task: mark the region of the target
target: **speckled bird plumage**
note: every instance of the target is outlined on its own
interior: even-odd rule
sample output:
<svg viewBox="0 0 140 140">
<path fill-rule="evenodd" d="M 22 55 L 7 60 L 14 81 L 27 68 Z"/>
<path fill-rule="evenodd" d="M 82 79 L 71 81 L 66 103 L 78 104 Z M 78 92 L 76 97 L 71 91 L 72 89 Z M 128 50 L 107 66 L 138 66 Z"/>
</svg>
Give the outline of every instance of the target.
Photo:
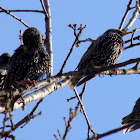
<svg viewBox="0 0 140 140">
<path fill-rule="evenodd" d="M 0 69 L 6 67 L 7 63 L 8 64 L 11 57 L 12 56 L 8 53 L 3 53 L 0 57 Z"/>
<path fill-rule="evenodd" d="M 133 109 L 132 113 L 131 113 L 122 119 L 122 126 L 127 126 L 125 125 L 132 124 L 132 123 L 134 124 L 124 129 L 123 131 L 124 135 L 128 130 L 130 132 L 140 128 L 140 97 L 136 102 L 136 103 Z"/>
<path fill-rule="evenodd" d="M 3 85 L 6 74 L 7 76 L 7 71 L 9 64 L 9 63 L 11 56 L 9 53 L 3 53 L 0 57 L 0 89 L 3 89 Z"/>
<path fill-rule="evenodd" d="M 90 46 L 81 59 L 77 67 L 79 69 L 77 70 L 82 70 L 86 68 L 93 68 L 94 66 L 98 66 L 102 67 L 103 66 L 107 66 L 112 64 L 116 64 L 116 63 L 120 57 L 122 53 L 123 49 L 124 42 L 122 36 L 123 38 L 123 32 L 119 30 L 115 29 L 110 29 L 108 30 L 94 41 Z M 91 74 L 91 76 L 87 76 L 78 83 L 77 86 L 78 86 L 84 83 L 92 78 L 96 76 L 96 75 Z M 80 78 L 76 80 L 78 81 L 82 78 Z M 73 83 L 76 84 L 76 82 Z"/>
<path fill-rule="evenodd" d="M 8 74 L 6 77 L 6 79 L 4 85 L 5 90 L 10 90 L 14 88 L 16 88 L 17 84 L 16 82 L 27 82 L 27 80 L 39 80 L 37 79 L 43 75 L 41 74 L 48 73 L 49 73 L 49 56 L 47 52 L 45 51 L 44 46 L 42 42 L 42 38 L 39 31 L 38 32 L 37 28 L 31 27 L 27 29 L 26 29 L 24 33 L 23 34 L 23 45 L 16 49 L 12 57 L 10 62 L 10 66 L 8 70 Z"/>
</svg>

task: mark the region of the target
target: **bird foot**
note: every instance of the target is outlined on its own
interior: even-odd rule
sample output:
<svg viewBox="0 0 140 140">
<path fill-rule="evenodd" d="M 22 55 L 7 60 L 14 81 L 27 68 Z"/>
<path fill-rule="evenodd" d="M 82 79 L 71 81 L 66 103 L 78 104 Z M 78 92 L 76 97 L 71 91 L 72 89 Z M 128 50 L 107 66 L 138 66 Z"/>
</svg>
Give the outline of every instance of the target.
<svg viewBox="0 0 140 140">
<path fill-rule="evenodd" d="M 120 69 L 116 68 L 115 71 L 115 75 L 117 75 L 119 73 Z"/>
<path fill-rule="evenodd" d="M 29 78 L 27 81 L 27 83 L 31 83 L 32 84 L 33 83 L 34 88 L 38 82 L 39 81 L 33 80 L 32 82 Z"/>
<path fill-rule="evenodd" d="M 38 85 L 38 81 L 34 80 L 33 81 L 34 86 L 35 88 L 37 83 Z"/>
<path fill-rule="evenodd" d="M 34 80 L 32 82 L 29 78 L 27 81 L 27 83 L 31 83 L 32 84 L 33 83 L 34 88 L 36 85 L 37 83 L 38 85 L 38 81 Z"/>
<path fill-rule="evenodd" d="M 105 71 L 103 72 L 100 74 L 99 75 L 100 78 L 102 73 L 103 76 L 103 78 L 106 72 Z M 96 68 L 101 68 L 101 66 L 93 66 Z"/>
<path fill-rule="evenodd" d="M 30 88 L 28 84 L 24 82 L 16 81 L 16 83 L 20 85 L 24 85 L 29 91 L 30 89 Z"/>
</svg>

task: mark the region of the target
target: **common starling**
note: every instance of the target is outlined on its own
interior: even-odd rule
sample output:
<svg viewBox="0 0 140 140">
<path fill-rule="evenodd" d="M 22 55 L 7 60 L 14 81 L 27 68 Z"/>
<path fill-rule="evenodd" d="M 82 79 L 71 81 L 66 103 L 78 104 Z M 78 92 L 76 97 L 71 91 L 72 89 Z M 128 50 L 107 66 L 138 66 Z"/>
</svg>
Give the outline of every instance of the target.
<svg viewBox="0 0 140 140">
<path fill-rule="evenodd" d="M 87 68 L 92 68 L 97 66 L 100 67 L 104 66 L 108 66 L 112 64 L 116 64 L 116 63 L 120 57 L 122 53 L 123 49 L 124 42 L 122 37 L 126 34 L 130 33 L 128 32 L 123 32 L 119 30 L 115 29 L 110 29 L 108 30 L 94 41 L 90 46 L 81 59 L 77 67 L 79 71 L 80 70 L 83 70 Z M 77 86 L 78 86 L 86 82 L 96 76 L 95 74 L 90 74 L 92 75 L 86 76 L 80 82 L 79 80 L 84 77 L 80 77 L 75 80 L 72 80 L 72 84 L 71 88 L 77 84 Z"/>
<path fill-rule="evenodd" d="M 45 73 L 49 74 L 49 56 L 45 49 L 42 41 L 42 37 L 40 34 L 40 33 L 37 28 L 31 27 L 27 29 L 26 29 L 24 33 L 23 34 L 23 45 L 16 49 L 11 59 L 10 64 L 8 71 L 8 73 L 5 80 L 4 85 L 5 90 L 11 91 L 12 90 L 16 88 L 17 88 L 18 84 L 16 83 L 26 83 L 29 81 L 37 80 Z"/>
<path fill-rule="evenodd" d="M 11 57 L 12 56 L 8 53 L 3 53 L 0 57 L 0 69 L 6 67 L 6 66 L 8 63 Z"/>
<path fill-rule="evenodd" d="M 122 119 L 122 126 L 125 126 L 129 124 L 132 125 L 128 127 L 123 130 L 124 135 L 127 131 L 130 132 L 131 132 L 135 130 L 140 128 L 140 97 L 136 102 L 136 103 L 133 109 L 132 113 L 131 113 Z"/>
<path fill-rule="evenodd" d="M 3 87 L 3 85 L 4 79 L 7 73 L 8 64 L 10 60 L 11 56 L 9 53 L 3 53 L 0 57 L 0 89 L 4 88 Z"/>
</svg>

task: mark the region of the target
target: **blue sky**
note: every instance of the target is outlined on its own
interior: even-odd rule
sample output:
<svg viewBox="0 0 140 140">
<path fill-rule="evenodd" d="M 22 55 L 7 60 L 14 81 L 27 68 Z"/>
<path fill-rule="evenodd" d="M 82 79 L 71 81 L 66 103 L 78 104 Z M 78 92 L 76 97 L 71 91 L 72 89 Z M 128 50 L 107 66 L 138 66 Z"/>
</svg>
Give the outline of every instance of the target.
<svg viewBox="0 0 140 140">
<path fill-rule="evenodd" d="M 73 32 L 68 26 L 68 24 L 74 24 L 74 23 L 86 25 L 88 26 L 83 32 L 80 39 L 85 39 L 89 37 L 95 39 L 109 28 L 118 28 L 127 6 L 128 0 L 123 1 L 121 0 L 114 1 L 110 0 L 103 1 L 95 0 L 66 0 L 56 0 L 50 1 L 52 21 L 52 35 L 54 59 L 54 74 L 58 73 L 68 53 L 75 38 L 74 37 Z M 130 113 L 136 101 L 139 97 L 139 82 L 140 78 L 139 75 L 124 75 L 122 76 L 111 76 L 97 77 L 88 82 L 86 91 L 84 95 L 83 103 L 87 114 L 93 128 L 98 133 L 102 133 L 121 126 L 121 119 Z M 74 92 L 67 86 L 55 92 L 45 98 L 42 104 L 38 108 L 37 112 L 41 111 L 44 113 L 33 120 L 23 129 L 19 129 L 13 133 L 17 138 L 17 140 L 29 140 L 33 139 L 36 140 L 40 139 L 45 140 L 51 140 L 55 139 L 53 134 L 57 134 L 57 129 L 59 129 L 61 134 L 64 135 L 65 124 L 63 118 L 64 117 L 68 118 L 70 107 L 74 108 L 77 103 L 76 98 L 68 103 L 67 98 L 74 96 Z M 21 44 L 18 36 L 21 29 L 24 31 L 27 28 L 22 24 L 5 13 L 0 13 L 0 54 L 7 52 L 11 53 Z M 87 125 L 83 115 L 79 113 L 72 123 L 72 128 L 67 137 L 67 140 L 82 140 L 87 138 Z M 42 9 L 39 0 L 26 0 L 22 1 L 16 0 L 1 0 L 0 6 L 6 9 Z M 13 13 L 17 16 L 30 25 L 38 28 L 43 35 L 45 30 L 44 16 L 38 13 Z M 66 66 L 64 72 L 71 71 L 75 69 L 83 54 L 90 44 L 89 42 L 81 44 L 81 47 L 75 49 Z M 122 131 L 107 137 L 101 138 L 104 140 L 125 140 L 140 139 L 140 128 L 139 130 L 123 135 Z M 136 47 L 131 49 L 124 51 L 119 61 L 122 62 L 131 58 L 139 57 L 140 47 Z M 15 122 L 17 122 L 32 109 L 36 102 L 26 105 L 26 111 L 19 109 L 13 112 Z M 139 18 L 130 29 L 131 30 L 139 26 L 140 22 Z M 77 88 L 80 94 L 81 88 L 82 87 Z M 126 22 L 127 22 L 132 13 L 131 12 Z M 134 64 L 126 67 L 131 68 Z M 131 36 L 127 36 L 125 39 Z"/>
</svg>

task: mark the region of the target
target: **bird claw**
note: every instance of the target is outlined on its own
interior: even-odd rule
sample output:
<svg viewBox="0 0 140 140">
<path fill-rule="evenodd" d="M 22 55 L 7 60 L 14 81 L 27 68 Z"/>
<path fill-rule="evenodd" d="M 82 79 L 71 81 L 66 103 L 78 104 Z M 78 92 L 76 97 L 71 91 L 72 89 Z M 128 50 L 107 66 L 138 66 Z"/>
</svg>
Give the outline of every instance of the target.
<svg viewBox="0 0 140 140">
<path fill-rule="evenodd" d="M 115 71 L 115 75 L 117 75 L 120 70 L 121 69 L 116 68 Z"/>
<path fill-rule="evenodd" d="M 37 83 L 38 85 L 38 81 L 34 80 L 33 81 L 34 86 L 35 88 Z"/>
<path fill-rule="evenodd" d="M 28 84 L 23 82 L 17 81 L 15 82 L 20 85 L 24 85 L 29 91 L 30 89 L 30 88 Z"/>
</svg>

